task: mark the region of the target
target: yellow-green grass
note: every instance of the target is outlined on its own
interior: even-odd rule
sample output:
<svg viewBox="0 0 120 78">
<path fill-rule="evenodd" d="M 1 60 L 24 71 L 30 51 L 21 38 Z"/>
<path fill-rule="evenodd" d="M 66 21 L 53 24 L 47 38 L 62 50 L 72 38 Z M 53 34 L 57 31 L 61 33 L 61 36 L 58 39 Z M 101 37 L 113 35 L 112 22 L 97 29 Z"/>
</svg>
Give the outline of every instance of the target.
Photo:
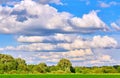
<svg viewBox="0 0 120 78">
<path fill-rule="evenodd" d="M 0 78 L 120 78 L 120 74 L 39 74 L 35 75 L 31 74 L 25 75 L 26 74 L 20 75 L 13 75 L 8 74 L 4 75 L 0 75 Z"/>
</svg>

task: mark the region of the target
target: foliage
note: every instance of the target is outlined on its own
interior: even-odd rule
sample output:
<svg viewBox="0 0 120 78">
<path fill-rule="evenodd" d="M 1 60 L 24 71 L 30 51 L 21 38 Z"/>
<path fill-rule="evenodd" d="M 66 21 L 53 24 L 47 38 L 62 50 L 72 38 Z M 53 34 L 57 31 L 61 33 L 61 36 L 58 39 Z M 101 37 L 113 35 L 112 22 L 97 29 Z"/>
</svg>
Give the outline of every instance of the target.
<svg viewBox="0 0 120 78">
<path fill-rule="evenodd" d="M 10 55 L 0 54 L 0 74 L 33 74 L 48 73 L 61 74 L 76 73 L 87 74 L 91 73 L 89 74 L 94 73 L 98 74 L 101 73 L 120 73 L 120 65 L 110 66 L 103 66 L 99 67 L 95 66 L 91 67 L 84 67 L 76 66 L 78 67 L 73 67 L 71 62 L 68 59 L 64 59 L 64 58 L 59 61 L 57 65 L 50 66 L 46 66 L 48 65 L 44 63 L 40 63 L 36 65 L 27 65 L 25 61 L 26 60 L 24 60 L 20 58 L 14 58 L 11 56 Z"/>
<path fill-rule="evenodd" d="M 72 64 L 68 59 L 64 59 L 64 58 L 60 60 L 57 65 L 60 71 L 61 70 L 68 72 L 66 73 L 74 72 L 74 67 L 73 69 Z"/>
</svg>

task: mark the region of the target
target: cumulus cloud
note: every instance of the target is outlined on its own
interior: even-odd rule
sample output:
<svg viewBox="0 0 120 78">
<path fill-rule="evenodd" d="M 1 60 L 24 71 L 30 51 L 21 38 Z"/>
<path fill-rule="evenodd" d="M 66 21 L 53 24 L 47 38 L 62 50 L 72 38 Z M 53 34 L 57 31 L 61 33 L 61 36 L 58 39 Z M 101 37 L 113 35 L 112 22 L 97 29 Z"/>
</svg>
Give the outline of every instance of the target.
<svg viewBox="0 0 120 78">
<path fill-rule="evenodd" d="M 77 40 L 75 40 L 71 43 L 66 43 L 58 44 L 59 46 L 68 50 L 74 49 L 85 48 L 116 48 L 117 46 L 117 41 L 111 37 L 106 36 L 100 37 L 102 36 L 94 36 L 92 40 L 76 39 Z"/>
<path fill-rule="evenodd" d="M 71 14 L 67 12 L 58 12 L 57 9 L 47 4 L 39 4 L 34 1 L 30 0 L 26 0 L 19 2 L 20 3 L 14 5 L 14 7 L 4 7 L 0 6 L 1 10 L 0 11 L 0 15 L 3 14 L 0 18 L 1 19 L 0 28 L 1 26 L 0 33 L 15 34 L 32 35 L 48 35 L 56 33 L 88 33 L 92 33 L 96 31 L 106 31 L 108 27 L 107 26 L 97 15 L 97 12 L 95 11 L 91 11 L 90 13 L 86 14 L 84 14 L 82 18 L 78 17 L 75 17 Z M 3 13 L 4 12 L 6 13 Z"/>
<path fill-rule="evenodd" d="M 80 29 L 86 29 L 87 31 L 87 29 L 96 30 L 96 29 L 101 30 L 107 30 L 106 24 L 101 20 L 100 19 L 97 15 L 98 14 L 94 11 L 92 11 L 88 14 L 84 14 L 82 18 L 75 17 L 71 19 L 71 24 Z M 88 19 L 89 19 L 89 20 L 88 21 Z M 89 31 L 90 30 L 88 30 L 88 31 Z"/>
<path fill-rule="evenodd" d="M 37 43 L 42 42 L 40 43 L 46 42 L 50 42 L 48 43 L 52 42 L 50 43 L 55 42 L 59 42 L 57 43 L 62 42 L 71 42 L 76 39 L 81 37 L 74 34 L 64 34 L 56 33 L 58 34 L 47 36 L 19 36 L 17 39 L 18 42 L 25 43 Z"/>
<path fill-rule="evenodd" d="M 106 61 L 104 62 L 111 61 L 112 61 L 112 59 L 110 55 L 102 55 L 97 58 L 101 61 Z"/>
<path fill-rule="evenodd" d="M 33 44 L 29 44 L 25 45 L 25 44 L 14 47 L 12 46 L 8 46 L 5 48 L 1 50 L 5 51 L 16 51 L 29 52 L 37 52 L 46 51 L 50 51 L 56 49 L 56 46 L 52 44 L 48 43 L 31 43 Z"/>
<path fill-rule="evenodd" d="M 3 48 L 0 50 L 7 51 L 19 51 L 34 52 L 38 51 L 36 52 L 40 52 L 49 51 L 47 52 L 54 51 L 60 52 L 65 51 L 71 51 L 71 54 L 73 50 L 76 50 L 77 53 L 77 50 L 79 54 L 79 49 L 89 49 L 87 48 L 96 49 L 100 49 L 98 48 L 105 49 L 116 48 L 118 47 L 118 43 L 117 42 L 114 38 L 106 36 L 100 37 L 102 36 L 95 36 L 91 39 L 85 39 L 81 37 L 77 36 L 75 36 L 75 38 L 71 36 L 63 35 L 60 34 L 58 35 L 53 36 L 49 37 L 48 35 L 47 39 L 46 37 L 37 36 L 39 37 L 24 37 L 22 36 L 18 38 L 18 41 L 21 42 L 28 43 L 29 41 L 29 44 L 24 44 L 16 46 L 17 47 L 10 46 Z M 45 42 L 44 43 L 44 39 L 46 39 L 47 42 Z M 48 41 L 47 40 L 48 39 Z"/>
<path fill-rule="evenodd" d="M 111 22 L 111 25 L 115 30 L 119 31 L 120 30 L 120 26 L 118 26 L 114 21 L 112 24 Z"/>
</svg>

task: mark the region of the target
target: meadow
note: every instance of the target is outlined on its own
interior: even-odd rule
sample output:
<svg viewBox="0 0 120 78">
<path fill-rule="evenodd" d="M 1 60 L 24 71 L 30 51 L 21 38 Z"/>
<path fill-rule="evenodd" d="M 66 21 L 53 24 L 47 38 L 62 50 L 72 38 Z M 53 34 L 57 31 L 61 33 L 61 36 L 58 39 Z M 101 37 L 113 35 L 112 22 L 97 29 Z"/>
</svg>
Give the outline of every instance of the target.
<svg viewBox="0 0 120 78">
<path fill-rule="evenodd" d="M 33 74 L 28 75 L 22 74 L 24 75 L 20 74 L 22 75 L 17 75 L 3 74 L 5 75 L 0 75 L 0 78 L 120 78 L 120 74 L 61 74 L 63 75 L 59 74 L 43 74 L 31 75 Z"/>
</svg>

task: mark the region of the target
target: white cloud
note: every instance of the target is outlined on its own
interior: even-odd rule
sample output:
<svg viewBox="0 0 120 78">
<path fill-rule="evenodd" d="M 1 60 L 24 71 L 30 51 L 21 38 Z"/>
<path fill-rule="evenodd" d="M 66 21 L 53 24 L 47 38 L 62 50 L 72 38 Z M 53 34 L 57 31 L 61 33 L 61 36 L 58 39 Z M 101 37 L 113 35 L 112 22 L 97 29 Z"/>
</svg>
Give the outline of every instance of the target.
<svg viewBox="0 0 120 78">
<path fill-rule="evenodd" d="M 17 39 L 18 42 L 27 43 L 28 42 L 29 43 L 33 43 L 34 42 L 35 43 L 47 41 L 50 42 L 71 42 L 77 38 L 81 38 L 80 37 L 74 34 L 64 34 L 56 33 L 58 34 L 47 36 L 19 36 Z"/>
<path fill-rule="evenodd" d="M 114 29 L 119 31 L 120 30 L 120 26 L 119 26 L 114 22 L 112 23 L 111 24 L 111 25 Z"/>
<path fill-rule="evenodd" d="M 112 61 L 112 60 L 111 56 L 107 55 L 102 55 L 101 57 L 100 55 L 98 59 L 101 61 Z"/>
<path fill-rule="evenodd" d="M 82 61 L 88 59 L 89 56 L 91 57 L 94 56 L 92 50 L 90 49 L 79 49 L 81 50 L 76 50 L 65 52 L 50 52 L 46 53 L 42 54 L 44 53 L 40 53 L 37 55 L 35 55 L 35 57 L 46 61 L 47 62 L 53 62 L 57 63 L 61 58 L 66 58 L 71 60 L 72 61 L 80 61 L 81 60 Z M 92 58 L 89 58 L 89 60 L 90 59 Z"/>
<path fill-rule="evenodd" d="M 78 39 L 75 40 L 71 43 L 62 43 L 57 45 L 65 49 L 70 50 L 84 48 L 116 48 L 117 46 L 117 41 L 111 37 L 106 36 L 100 37 L 102 36 L 94 36 L 92 40 L 88 40 Z"/>
<path fill-rule="evenodd" d="M 11 46 L 8 46 L 2 50 L 5 51 L 20 51 L 25 52 L 23 51 L 28 52 L 33 52 L 38 51 L 36 52 L 41 51 L 48 51 L 56 49 L 56 46 L 49 43 L 31 43 L 33 44 L 20 45 L 15 47 Z"/>
<path fill-rule="evenodd" d="M 73 50 L 69 52 L 64 53 L 65 56 L 68 57 L 75 57 L 86 56 L 93 55 L 93 53 L 91 49 L 84 49 L 86 50 L 81 49 L 79 50 Z"/>
<path fill-rule="evenodd" d="M 32 0 L 38 2 L 42 4 L 54 3 L 57 4 L 62 4 L 61 1 L 62 0 Z"/>
<path fill-rule="evenodd" d="M 9 11 L 8 8 L 1 7 L 2 10 L 0 10 L 0 15 L 5 11 L 6 13 L 0 17 L 2 19 L 0 24 L 1 30 L 0 28 L 0 33 L 16 34 L 29 35 L 44 35 L 58 33 L 76 33 L 74 32 L 81 33 L 89 33 L 97 31 L 105 31 L 107 28 L 106 24 L 98 17 L 96 11 L 91 11 L 90 13 L 86 14 L 84 14 L 82 18 L 78 17 L 73 17 L 73 15 L 67 12 L 58 12 L 57 9 L 47 4 L 43 5 L 44 4 L 39 4 L 33 1 L 29 0 L 24 0 L 17 4 L 16 3 L 14 7 L 9 7 Z"/>
<path fill-rule="evenodd" d="M 17 40 L 19 42 L 27 42 L 25 43 L 30 42 L 42 42 L 44 39 L 44 37 L 36 36 L 32 36 L 28 37 L 24 36 L 20 36 Z"/>
<path fill-rule="evenodd" d="M 78 29 L 86 29 L 87 30 L 87 29 L 91 29 L 91 31 L 89 30 L 88 31 L 92 32 L 91 31 L 94 31 L 95 30 L 98 29 L 98 30 L 105 30 L 106 31 L 108 29 L 105 23 L 97 16 L 97 12 L 96 11 L 91 11 L 89 14 L 84 14 L 82 18 L 75 17 L 71 19 L 71 24 L 78 28 Z M 84 31 L 84 30 L 83 31 Z"/>
<path fill-rule="evenodd" d="M 118 2 L 112 1 L 108 3 L 103 2 L 99 1 L 100 5 L 100 7 L 105 8 L 107 8 L 113 6 L 120 5 L 120 3 Z"/>
<path fill-rule="evenodd" d="M 97 55 L 95 58 L 95 59 L 89 61 L 88 63 L 89 63 L 94 66 L 100 66 L 111 65 L 115 63 L 116 61 L 109 55 L 101 54 L 103 55 Z M 87 62 L 86 61 L 86 63 L 87 63 Z"/>
<path fill-rule="evenodd" d="M 102 36 L 95 36 L 91 39 L 83 39 L 82 37 L 76 36 L 69 36 L 60 34 L 56 34 L 58 35 L 47 37 L 42 37 L 40 36 L 36 37 L 38 36 L 34 37 L 36 36 L 30 37 L 24 37 L 22 36 L 18 38 L 18 41 L 21 42 L 30 42 L 29 44 L 25 44 L 19 45 L 15 47 L 9 46 L 3 49 L 5 51 L 17 51 L 36 52 L 36 51 L 39 52 L 50 51 L 48 52 L 53 51 L 60 51 L 58 52 L 65 50 L 66 50 L 70 51 L 72 52 L 70 53 L 75 53 L 73 52 L 75 49 L 76 53 L 80 54 L 79 53 L 79 50 L 81 51 L 81 54 L 85 54 L 82 52 L 86 52 L 79 49 L 87 49 L 90 48 L 94 49 L 103 48 L 101 49 L 112 48 L 116 48 L 118 47 L 118 43 L 117 42 L 114 38 L 106 36 L 100 37 Z M 44 42 L 44 40 L 47 41 L 47 42 Z M 48 41 L 47 40 L 48 38 Z"/>
<path fill-rule="evenodd" d="M 118 46 L 116 45 L 118 45 L 116 40 L 114 38 L 106 36 L 100 37 L 102 36 L 95 36 L 93 39 L 92 47 L 93 45 L 93 47 L 104 48 L 109 48 L 113 47 L 114 48 Z"/>
</svg>

